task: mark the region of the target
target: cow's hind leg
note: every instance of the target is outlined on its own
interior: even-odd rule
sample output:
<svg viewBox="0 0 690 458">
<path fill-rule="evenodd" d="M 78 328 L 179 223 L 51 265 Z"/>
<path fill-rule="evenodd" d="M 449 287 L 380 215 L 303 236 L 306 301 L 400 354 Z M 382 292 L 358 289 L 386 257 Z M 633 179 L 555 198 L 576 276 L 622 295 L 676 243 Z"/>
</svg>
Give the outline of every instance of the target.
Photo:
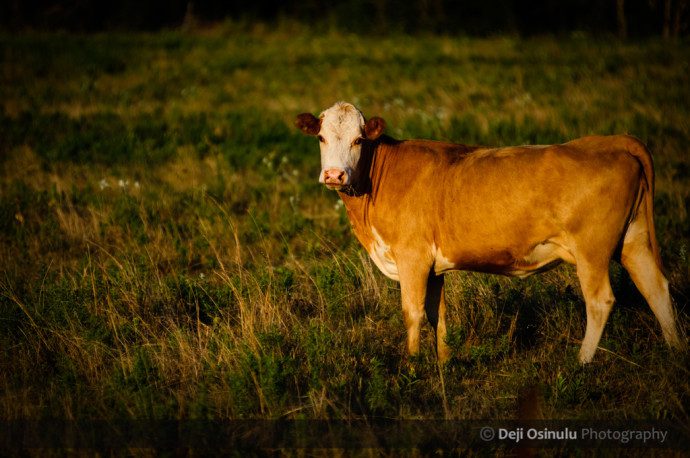
<svg viewBox="0 0 690 458">
<path fill-rule="evenodd" d="M 444 275 L 435 275 L 432 271 L 429 275 L 427 283 L 427 288 L 425 304 L 425 308 L 427 317 L 434 330 L 436 342 L 437 357 L 440 363 L 446 362 L 450 356 L 450 350 L 446 342 L 446 327 L 445 316 L 446 308 L 444 290 Z"/>
<path fill-rule="evenodd" d="M 645 222 L 635 221 L 630 227 L 625 237 L 621 253 L 621 262 L 640 292 L 648 303 L 660 324 L 666 342 L 672 347 L 680 349 L 684 346 L 677 330 L 674 312 L 669 292 L 668 282 L 658 266 L 650 245 L 649 234 L 645 231 L 638 230 Z"/>
<path fill-rule="evenodd" d="M 593 263 L 586 260 L 577 260 L 577 273 L 586 304 L 587 321 L 585 334 L 579 354 L 579 361 L 584 364 L 591 361 L 597 348 L 607 320 L 614 303 L 614 296 L 611 288 L 608 270 L 608 262 L 599 262 Z"/>
</svg>

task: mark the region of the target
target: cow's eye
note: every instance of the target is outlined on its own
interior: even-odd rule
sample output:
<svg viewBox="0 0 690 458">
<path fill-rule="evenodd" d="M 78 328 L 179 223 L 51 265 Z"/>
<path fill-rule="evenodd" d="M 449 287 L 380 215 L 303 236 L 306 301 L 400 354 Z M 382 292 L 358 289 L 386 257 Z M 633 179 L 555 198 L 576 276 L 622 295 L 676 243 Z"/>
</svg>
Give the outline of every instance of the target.
<svg viewBox="0 0 690 458">
<path fill-rule="evenodd" d="M 363 139 L 361 137 L 354 139 L 353 145 L 358 145 L 362 143 Z"/>
<path fill-rule="evenodd" d="M 320 142 L 323 143 L 325 142 L 324 138 L 320 135 L 317 136 L 317 137 Z"/>
</svg>

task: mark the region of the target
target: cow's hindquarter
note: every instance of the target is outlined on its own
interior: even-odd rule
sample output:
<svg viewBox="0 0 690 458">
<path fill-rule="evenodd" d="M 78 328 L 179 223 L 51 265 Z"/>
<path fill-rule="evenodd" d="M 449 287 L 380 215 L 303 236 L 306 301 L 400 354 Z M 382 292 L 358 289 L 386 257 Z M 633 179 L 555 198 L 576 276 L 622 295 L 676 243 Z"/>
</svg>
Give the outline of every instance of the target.
<svg viewBox="0 0 690 458">
<path fill-rule="evenodd" d="M 620 149 L 595 149 L 581 149 L 583 155 L 590 158 L 590 167 L 584 167 L 588 174 L 589 179 L 581 184 L 587 189 L 587 195 L 578 205 L 574 206 L 567 222 L 567 227 L 574 244 L 573 248 L 577 272 L 586 307 L 586 327 L 579 354 L 579 358 L 582 363 L 590 362 L 594 355 L 615 300 L 610 282 L 609 271 L 609 264 L 627 229 L 638 196 L 643 175 L 639 163 L 625 151 Z"/>
<path fill-rule="evenodd" d="M 592 359 L 614 301 L 608 277 L 608 260 L 604 263 L 601 254 L 596 253 L 596 247 L 611 247 L 606 241 L 617 240 L 621 263 L 629 273 L 635 284 L 647 301 L 661 325 L 665 339 L 671 347 L 683 348 L 677 330 L 667 282 L 661 270 L 661 261 L 655 235 L 653 217 L 653 173 L 651 155 L 641 143 L 630 136 L 586 138 L 578 140 L 601 154 L 607 154 L 616 159 L 615 163 L 608 164 L 616 174 L 611 180 L 611 185 L 605 190 L 602 200 L 616 203 L 609 210 L 609 218 L 605 227 L 609 230 L 593 240 L 599 243 L 581 244 L 590 248 L 580 250 L 577 261 L 577 270 L 587 307 L 587 326 L 580 353 L 580 361 L 587 362 Z M 581 234 L 583 242 L 592 236 L 592 231 Z M 625 218 L 621 220 L 621 210 L 627 211 Z"/>
<path fill-rule="evenodd" d="M 685 347 L 684 339 L 680 337 L 676 324 L 676 316 L 671 300 L 669 289 L 669 283 L 662 271 L 662 264 L 658 245 L 655 234 L 653 211 L 654 174 L 650 152 L 638 141 L 632 138 L 627 141 L 630 153 L 641 162 L 644 175 L 639 191 L 639 197 L 630 222 L 627 226 L 620 253 L 620 261 L 649 305 L 660 324 L 666 342 L 673 348 L 681 349 Z"/>
<path fill-rule="evenodd" d="M 444 236 L 439 248 L 457 268 L 522 276 L 547 269 L 562 261 L 575 264 L 587 309 L 587 326 L 580 353 L 581 362 L 591 361 L 614 301 L 608 273 L 609 264 L 628 227 L 644 176 L 639 163 L 624 150 L 609 145 L 608 149 L 576 145 L 576 147 L 556 146 L 541 148 L 513 148 L 501 151 L 482 161 L 476 160 L 468 170 L 458 169 L 456 183 L 449 187 L 444 204 L 443 220 Z M 666 311 L 660 313 L 668 321 Z M 659 294 L 658 284 L 653 289 Z"/>
<path fill-rule="evenodd" d="M 649 227 L 655 223 L 648 219 L 648 213 L 645 207 L 649 205 L 646 199 L 642 199 L 640 206 L 625 235 L 621 251 L 621 263 L 628 272 L 634 283 L 649 305 L 660 324 L 666 342 L 672 347 L 681 349 L 684 345 L 679 335 L 676 325 L 676 318 L 669 291 L 669 284 L 659 265 L 657 255 L 652 247 L 655 241 Z"/>
</svg>

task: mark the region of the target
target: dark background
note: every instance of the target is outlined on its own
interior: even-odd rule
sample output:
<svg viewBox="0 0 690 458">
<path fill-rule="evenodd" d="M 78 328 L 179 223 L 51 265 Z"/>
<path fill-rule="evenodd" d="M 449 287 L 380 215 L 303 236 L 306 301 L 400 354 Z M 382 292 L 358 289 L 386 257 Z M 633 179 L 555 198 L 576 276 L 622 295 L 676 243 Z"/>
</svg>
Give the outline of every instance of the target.
<svg viewBox="0 0 690 458">
<path fill-rule="evenodd" d="M 524 36 L 567 33 L 582 31 L 594 34 L 616 34 L 622 38 L 659 36 L 670 38 L 688 35 L 688 0 L 529 0 L 352 0 L 348 1 L 318 0 L 183 0 L 127 0 L 116 2 L 105 2 L 101 0 L 0 0 L 0 27 L 12 31 L 37 29 L 88 32 L 108 30 L 152 30 L 185 26 L 202 26 L 228 19 L 237 21 L 273 23 L 288 20 L 302 22 L 325 29 L 338 28 L 358 33 L 379 34 L 393 32 L 416 33 L 439 33 L 463 35 L 484 35 L 501 33 L 518 34 Z"/>
</svg>

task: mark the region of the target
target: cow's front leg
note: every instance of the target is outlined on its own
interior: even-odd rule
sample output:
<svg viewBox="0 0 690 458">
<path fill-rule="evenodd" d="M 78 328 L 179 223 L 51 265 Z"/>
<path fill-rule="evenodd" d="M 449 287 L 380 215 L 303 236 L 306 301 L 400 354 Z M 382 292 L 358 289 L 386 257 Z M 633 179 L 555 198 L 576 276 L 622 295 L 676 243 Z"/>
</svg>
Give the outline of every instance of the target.
<svg viewBox="0 0 690 458">
<path fill-rule="evenodd" d="M 440 363 L 444 363 L 450 358 L 450 350 L 446 342 L 446 325 L 445 318 L 446 308 L 444 290 L 444 276 L 430 272 L 428 278 L 425 305 L 426 315 L 435 332 L 437 356 Z"/>
<path fill-rule="evenodd" d="M 421 263 L 412 263 L 399 265 L 399 275 L 404 323 L 407 331 L 407 348 L 410 355 L 416 355 L 419 350 L 419 344 L 421 324 L 425 314 L 425 302 L 430 266 L 426 266 Z"/>
</svg>

